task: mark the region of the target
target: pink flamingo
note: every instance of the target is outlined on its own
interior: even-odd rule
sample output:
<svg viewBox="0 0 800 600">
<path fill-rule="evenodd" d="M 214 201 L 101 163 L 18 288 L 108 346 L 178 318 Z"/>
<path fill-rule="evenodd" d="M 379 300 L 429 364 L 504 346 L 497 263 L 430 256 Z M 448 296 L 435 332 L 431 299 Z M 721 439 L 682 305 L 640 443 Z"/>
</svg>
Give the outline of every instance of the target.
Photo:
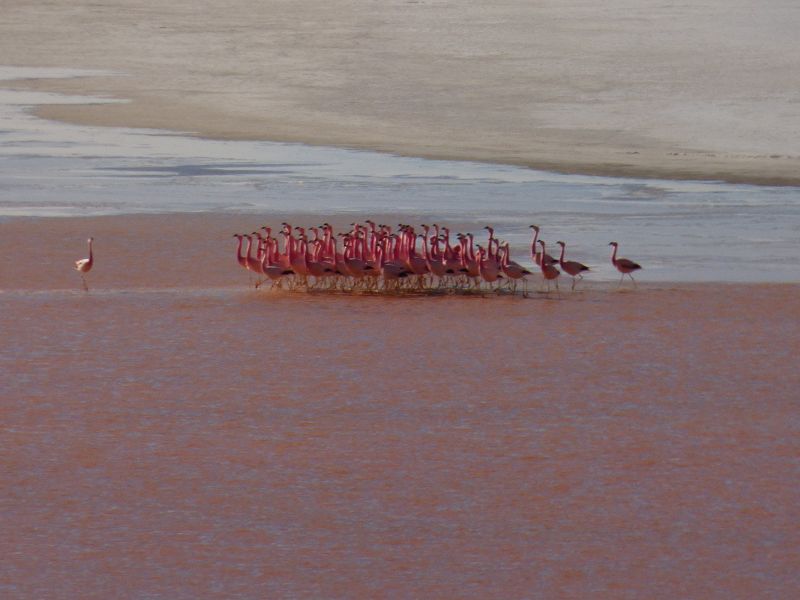
<svg viewBox="0 0 800 600">
<path fill-rule="evenodd" d="M 611 259 L 612 263 L 615 267 L 622 275 L 618 286 L 621 285 L 626 274 L 630 277 L 636 287 L 636 283 L 631 273 L 642 268 L 640 265 L 626 258 L 617 258 L 618 242 L 610 242 L 609 245 L 614 247 L 613 248 Z"/>
<path fill-rule="evenodd" d="M 426 225 L 421 225 L 425 233 L 421 235 L 423 242 L 423 257 L 426 261 L 426 265 L 431 274 L 437 277 L 440 281 L 446 274 L 446 268 L 443 261 L 438 256 L 433 248 L 429 251 L 428 243 L 429 239 L 428 236 L 430 228 Z M 432 240 L 436 238 L 431 238 Z"/>
<path fill-rule="evenodd" d="M 404 279 L 410 274 L 402 263 L 392 261 L 386 262 L 385 260 L 384 247 L 379 245 L 377 252 L 378 254 L 377 259 L 379 267 L 379 271 L 382 273 L 384 281 L 384 289 L 388 289 L 388 284 L 390 281 L 395 282 L 394 289 L 397 289 L 400 279 Z"/>
<path fill-rule="evenodd" d="M 242 254 L 243 243 L 243 239 L 245 237 L 241 234 L 235 234 L 232 236 L 238 239 L 237 252 L 237 259 L 238 263 L 242 268 L 247 269 L 247 262 L 243 253 Z"/>
<path fill-rule="evenodd" d="M 464 273 L 468 280 L 471 280 L 471 286 L 474 288 L 480 288 L 480 265 L 474 252 L 474 243 L 470 234 L 465 235 L 459 234 L 459 238 L 461 246 L 460 256 L 462 265 L 461 272 Z"/>
<path fill-rule="evenodd" d="M 582 272 L 585 271 L 589 271 L 589 267 L 575 261 L 564 261 L 565 249 L 565 243 L 562 241 L 557 241 L 556 243 L 561 246 L 561 252 L 559 260 L 559 264 L 564 271 L 572 277 L 572 283 L 571 290 L 574 290 L 576 283 L 576 277 L 583 279 Z"/>
<path fill-rule="evenodd" d="M 459 252 L 456 251 L 461 249 L 460 248 L 450 246 L 450 233 L 449 228 L 445 227 L 440 228 L 444 233 L 444 244 L 445 244 L 443 256 L 446 274 L 453 275 L 462 272 L 463 269 Z"/>
<path fill-rule="evenodd" d="M 356 279 L 362 279 L 374 268 L 365 261 L 355 257 L 354 255 L 356 251 L 355 246 L 356 244 L 353 238 L 346 239 L 346 245 L 343 257 L 343 261 L 345 268 L 345 272 Z"/>
<path fill-rule="evenodd" d="M 547 283 L 547 287 L 548 293 L 550 288 L 549 281 L 555 281 L 556 290 L 559 291 L 557 278 L 559 277 L 560 271 L 551 264 L 548 264 L 546 259 L 543 259 L 540 264 L 541 271 Z M 542 247 L 542 257 L 547 257 L 545 241 L 539 240 L 538 242 Z"/>
<path fill-rule="evenodd" d="M 88 250 L 89 254 L 88 258 L 77 260 L 74 267 L 81 275 L 84 290 L 88 292 L 88 286 L 84 275 L 91 270 L 93 266 L 93 253 L 92 249 L 93 237 L 87 239 L 88 245 Z"/>
<path fill-rule="evenodd" d="M 246 268 L 251 272 L 256 274 L 256 279 L 255 288 L 259 287 L 261 283 L 258 275 L 263 275 L 263 271 L 261 269 L 261 261 L 257 258 L 252 256 L 253 237 L 257 235 L 259 240 L 258 244 L 260 249 L 260 234 L 254 232 L 253 234 L 243 236 L 248 240 L 245 259 L 246 263 Z"/>
<path fill-rule="evenodd" d="M 510 260 L 510 246 L 509 242 L 505 242 L 501 247 L 503 251 L 503 256 L 501 264 L 501 268 L 503 272 L 509 279 L 509 281 L 513 281 L 516 287 L 516 281 L 522 279 L 524 284 L 526 284 L 525 276 L 531 274 L 531 272 L 520 265 L 516 262 Z M 524 289 L 523 295 L 527 296 L 527 289 Z"/>
<path fill-rule="evenodd" d="M 261 261 L 261 267 L 262 271 L 272 283 L 273 287 L 282 287 L 282 277 L 289 275 L 294 275 L 293 271 L 279 264 L 274 263 L 274 255 L 277 249 L 277 241 L 268 239 Z"/>
<path fill-rule="evenodd" d="M 297 240 L 290 234 L 286 234 L 287 238 L 288 257 L 290 262 L 290 267 L 304 282 L 309 274 L 309 270 L 307 264 L 306 245 L 303 240 Z"/>
<path fill-rule="evenodd" d="M 539 252 L 536 246 L 540 231 L 540 227 L 536 225 L 530 225 L 530 228 L 534 230 L 534 236 L 531 245 L 531 251 L 532 259 L 536 265 L 541 266 L 542 262 L 542 257 L 544 255 L 545 263 L 549 265 L 555 264 L 557 261 L 550 254 Z"/>
<path fill-rule="evenodd" d="M 429 271 L 426 259 L 417 254 L 416 245 L 417 235 L 412 227 L 407 227 L 404 233 L 404 241 L 403 258 L 406 265 L 411 272 L 418 276 L 425 276 Z"/>
<path fill-rule="evenodd" d="M 491 288 L 491 284 L 502 278 L 499 266 L 495 259 L 489 258 L 485 250 L 479 244 L 477 247 L 477 258 L 479 266 L 479 271 L 482 279 L 489 283 Z"/>
</svg>

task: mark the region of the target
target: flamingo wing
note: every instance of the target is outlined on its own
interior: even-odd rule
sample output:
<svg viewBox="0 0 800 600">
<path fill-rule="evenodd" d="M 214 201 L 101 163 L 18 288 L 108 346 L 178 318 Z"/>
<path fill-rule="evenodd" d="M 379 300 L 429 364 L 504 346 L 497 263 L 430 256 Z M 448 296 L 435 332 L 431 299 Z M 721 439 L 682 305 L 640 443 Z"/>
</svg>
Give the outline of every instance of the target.
<svg viewBox="0 0 800 600">
<path fill-rule="evenodd" d="M 621 259 L 617 259 L 617 264 L 621 267 L 626 269 L 635 270 L 643 268 L 638 264 L 628 259 L 624 258 L 619 258 Z"/>
</svg>

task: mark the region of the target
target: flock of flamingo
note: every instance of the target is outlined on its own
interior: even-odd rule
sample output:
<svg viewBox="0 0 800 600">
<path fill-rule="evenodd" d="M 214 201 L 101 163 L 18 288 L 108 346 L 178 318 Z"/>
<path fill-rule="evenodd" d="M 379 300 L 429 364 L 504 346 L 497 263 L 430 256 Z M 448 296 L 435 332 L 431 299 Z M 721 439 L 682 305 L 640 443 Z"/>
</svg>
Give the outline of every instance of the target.
<svg viewBox="0 0 800 600">
<path fill-rule="evenodd" d="M 476 244 L 472 233 L 457 233 L 453 241 L 448 227 L 421 225 L 421 234 L 411 225 L 400 225 L 394 232 L 390 226 L 367 220 L 363 224 L 353 223 L 349 231 L 336 234 L 329 223 L 307 229 L 283 223 L 274 238 L 268 225 L 248 234 L 233 234 L 238 240 L 236 255 L 239 265 L 256 278 L 255 288 L 268 280 L 274 289 L 391 292 L 412 291 L 516 292 L 519 284 L 523 285 L 523 296 L 528 294 L 527 277 L 534 273 L 512 260 L 509 243 L 495 237 L 493 228 L 487 225 L 488 239 L 485 245 Z M 557 259 L 547 253 L 546 243 L 539 239 L 540 227 L 531 224 L 533 238 L 530 247 L 531 258 L 541 274 L 549 292 L 551 281 L 558 292 L 558 279 L 563 272 L 572 278 L 572 290 L 590 267 L 575 261 L 565 260 L 566 243 L 558 241 L 561 256 Z M 613 266 L 622 274 L 620 285 L 627 274 L 636 286 L 632 273 L 642 267 L 636 263 L 617 256 L 617 242 L 611 242 Z"/>
<path fill-rule="evenodd" d="M 268 279 L 273 288 L 338 290 L 343 291 L 380 291 L 385 292 L 438 290 L 457 291 L 508 291 L 515 293 L 520 281 L 523 285 L 523 295 L 527 295 L 527 278 L 532 272 L 511 259 L 510 244 L 495 238 L 493 227 L 487 226 L 488 239 L 485 247 L 474 243 L 473 233 L 456 233 L 457 242 L 451 244 L 450 231 L 447 227 L 421 225 L 419 235 L 411 225 L 400 225 L 395 233 L 390 226 L 366 220 L 365 225 L 353 223 L 349 232 L 335 234 L 330 224 L 309 228 L 313 236 L 310 240 L 304 228 L 282 223 L 278 235 L 283 236 L 283 251 L 268 225 L 250 234 L 233 234 L 238 239 L 237 260 L 240 266 L 256 276 L 255 288 Z M 533 236 L 530 249 L 531 258 L 540 271 L 549 293 L 551 280 L 558 291 L 558 279 L 562 271 L 572 278 L 571 290 L 590 268 L 579 262 L 565 260 L 566 243 L 556 242 L 561 248 L 558 260 L 546 252 L 546 242 L 539 239 L 540 227 L 532 224 Z M 642 267 L 629 259 L 617 257 L 618 242 L 610 242 L 612 264 L 621 273 L 620 286 L 627 274 L 636 287 L 632 273 Z M 88 257 L 75 262 L 74 269 L 80 273 L 84 290 L 89 291 L 85 276 L 92 268 L 94 263 L 92 247 L 93 238 L 88 238 Z M 339 252 L 339 237 L 343 247 Z"/>
</svg>

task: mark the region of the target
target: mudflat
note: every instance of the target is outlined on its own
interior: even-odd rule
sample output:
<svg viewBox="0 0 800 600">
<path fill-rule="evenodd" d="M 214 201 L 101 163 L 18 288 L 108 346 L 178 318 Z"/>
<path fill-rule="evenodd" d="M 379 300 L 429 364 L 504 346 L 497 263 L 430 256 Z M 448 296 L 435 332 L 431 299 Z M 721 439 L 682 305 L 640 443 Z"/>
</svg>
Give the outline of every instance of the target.
<svg viewBox="0 0 800 600">
<path fill-rule="evenodd" d="M 185 214 L 55 219 L 6 219 L 0 226 L 0 295 L 0 398 L 4 528 L 0 543 L 2 584 L 7 597 L 354 597 L 672 597 L 740 598 L 797 596 L 800 537 L 797 489 L 800 285 L 642 284 L 636 291 L 588 282 L 581 292 L 521 297 L 359 297 L 254 291 L 236 260 L 232 232 L 253 226 L 254 215 Z M 85 293 L 71 261 L 84 256 L 87 231 L 95 236 L 95 264 Z"/>
<path fill-rule="evenodd" d="M 162 128 L 218 138 L 271 140 L 363 148 L 424 157 L 492 161 L 567 172 L 669 178 L 715 179 L 762 184 L 798 184 L 800 118 L 795 81 L 800 52 L 795 33 L 800 27 L 800 9 L 790 1 L 718 0 L 668 6 L 661 2 L 533 3 L 522 0 L 501 3 L 312 1 L 298 2 L 143 0 L 131 3 L 58 0 L 45 4 L 11 0 L 4 2 L 0 33 L 0 57 L 9 65 L 102 69 L 115 75 L 56 81 L 16 81 L 8 85 L 129 99 L 129 103 L 47 106 L 37 110 L 44 117 L 91 124 Z"/>
</svg>

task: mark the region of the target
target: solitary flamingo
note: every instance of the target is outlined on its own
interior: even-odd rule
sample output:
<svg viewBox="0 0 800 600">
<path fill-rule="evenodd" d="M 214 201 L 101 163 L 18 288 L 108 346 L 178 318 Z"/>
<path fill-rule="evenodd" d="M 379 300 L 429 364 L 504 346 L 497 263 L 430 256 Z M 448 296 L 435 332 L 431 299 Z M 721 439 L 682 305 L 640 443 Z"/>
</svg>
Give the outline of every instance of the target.
<svg viewBox="0 0 800 600">
<path fill-rule="evenodd" d="M 93 265 L 93 254 L 92 250 L 93 236 L 88 239 L 88 248 L 89 254 L 88 258 L 81 259 L 76 261 L 74 268 L 81 274 L 84 290 L 88 292 L 88 286 L 84 275 L 89 272 Z"/>
<path fill-rule="evenodd" d="M 565 243 L 562 241 L 557 241 L 556 243 L 561 246 L 561 252 L 559 260 L 559 264 L 564 271 L 572 277 L 572 283 L 571 290 L 574 290 L 576 283 L 576 277 L 583 279 L 582 272 L 590 270 L 587 266 L 575 261 L 564 261 L 565 249 Z"/>
<path fill-rule="evenodd" d="M 618 247 L 618 243 L 614 241 L 608 244 L 613 247 L 611 259 L 612 263 L 615 267 L 622 275 L 618 286 L 621 285 L 626 274 L 630 277 L 636 287 L 636 283 L 631 273 L 642 268 L 640 265 L 626 258 L 617 258 L 616 256 Z"/>
</svg>

